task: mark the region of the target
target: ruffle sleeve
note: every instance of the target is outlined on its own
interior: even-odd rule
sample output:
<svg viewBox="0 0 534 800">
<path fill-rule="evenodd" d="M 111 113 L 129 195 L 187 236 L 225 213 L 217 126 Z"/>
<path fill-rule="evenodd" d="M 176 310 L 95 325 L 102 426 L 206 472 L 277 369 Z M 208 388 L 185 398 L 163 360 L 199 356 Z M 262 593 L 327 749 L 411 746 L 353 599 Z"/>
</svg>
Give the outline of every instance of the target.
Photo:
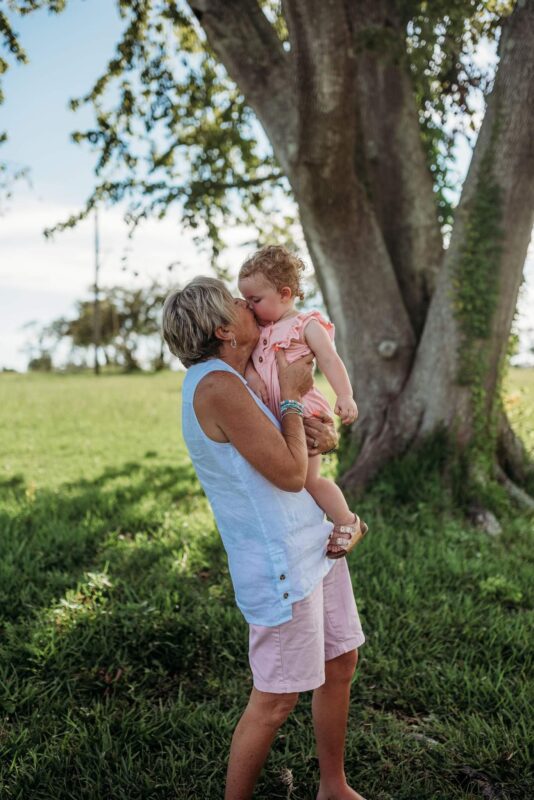
<svg viewBox="0 0 534 800">
<path fill-rule="evenodd" d="M 334 324 L 326 319 L 317 309 L 309 312 L 305 312 L 295 317 L 294 322 L 285 333 L 283 338 L 276 342 L 275 349 L 285 349 L 295 344 L 296 340 L 300 343 L 304 343 L 304 331 L 308 323 L 313 320 L 318 321 L 325 329 L 328 333 L 332 341 L 334 340 L 335 330 Z"/>
</svg>

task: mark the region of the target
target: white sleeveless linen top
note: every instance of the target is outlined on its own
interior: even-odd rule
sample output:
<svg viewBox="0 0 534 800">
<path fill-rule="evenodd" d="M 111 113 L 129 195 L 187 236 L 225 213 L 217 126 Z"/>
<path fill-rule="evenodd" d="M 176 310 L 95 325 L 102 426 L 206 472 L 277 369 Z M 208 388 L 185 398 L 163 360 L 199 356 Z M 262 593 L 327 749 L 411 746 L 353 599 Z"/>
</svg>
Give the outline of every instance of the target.
<svg viewBox="0 0 534 800">
<path fill-rule="evenodd" d="M 242 381 L 257 404 L 278 429 L 280 424 L 269 410 L 251 390 L 246 381 L 239 373 L 220 359 L 210 359 L 189 367 L 182 388 L 182 418 L 183 436 L 199 480 L 210 503 L 226 552 L 237 605 L 248 623 L 271 627 L 292 619 L 292 603 L 308 596 L 336 562 L 326 557 L 327 540 L 333 525 L 326 521 L 324 513 L 306 490 L 294 493 L 278 489 L 258 472 L 237 450 L 231 443 L 219 443 L 212 440 L 204 433 L 197 419 L 193 405 L 195 391 L 202 378 L 212 371 L 229 371 Z"/>
</svg>

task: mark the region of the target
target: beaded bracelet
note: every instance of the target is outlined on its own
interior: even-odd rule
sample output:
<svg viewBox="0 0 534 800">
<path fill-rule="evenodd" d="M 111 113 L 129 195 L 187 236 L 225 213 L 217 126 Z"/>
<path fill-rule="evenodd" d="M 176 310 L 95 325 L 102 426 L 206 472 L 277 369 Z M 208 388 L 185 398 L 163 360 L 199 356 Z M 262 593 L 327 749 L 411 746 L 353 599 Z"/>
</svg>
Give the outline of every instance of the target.
<svg viewBox="0 0 534 800">
<path fill-rule="evenodd" d="M 294 400 L 283 400 L 280 404 L 280 411 L 281 415 L 286 409 L 294 409 L 303 416 L 304 411 L 304 407 L 302 403 Z"/>
</svg>

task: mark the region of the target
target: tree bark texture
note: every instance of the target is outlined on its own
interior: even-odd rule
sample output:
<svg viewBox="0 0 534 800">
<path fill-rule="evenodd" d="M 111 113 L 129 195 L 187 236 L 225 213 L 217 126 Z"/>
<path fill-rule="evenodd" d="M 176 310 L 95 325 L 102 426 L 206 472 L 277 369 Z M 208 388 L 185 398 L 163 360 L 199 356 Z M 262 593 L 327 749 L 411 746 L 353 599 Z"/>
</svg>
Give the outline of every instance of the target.
<svg viewBox="0 0 534 800">
<path fill-rule="evenodd" d="M 501 371 L 534 218 L 534 0 L 519 0 L 501 35 L 499 67 L 457 212 L 449 248 L 443 253 L 432 183 L 420 136 L 418 114 L 404 50 L 404 36 L 393 0 L 363 0 L 357 4 L 336 0 L 284 0 L 282 6 L 289 32 L 290 48 L 284 48 L 256 0 L 188 0 L 211 45 L 257 115 L 292 186 L 306 240 L 328 311 L 336 325 L 338 347 L 355 388 L 360 417 L 352 435 L 359 454 L 343 480 L 351 488 L 363 487 L 386 462 L 443 425 L 453 431 L 459 445 L 465 448 L 474 436 L 481 405 L 488 421 L 495 412 Z M 478 378 L 461 369 L 467 351 L 473 364 L 486 366 Z M 477 293 L 477 281 L 493 286 L 486 305 Z M 474 285 L 473 314 L 464 290 L 470 280 Z"/>
<path fill-rule="evenodd" d="M 359 134 L 354 158 L 361 181 L 366 186 L 375 211 L 406 307 L 417 337 L 422 329 L 441 263 L 443 247 L 438 221 L 431 174 L 427 167 L 421 139 L 418 112 L 406 62 L 405 35 L 394 6 L 387 0 L 366 0 L 362 4 L 350 6 L 352 10 L 353 40 L 358 59 L 357 107 Z"/>
<path fill-rule="evenodd" d="M 480 191 L 481 178 L 490 176 L 497 186 L 500 199 L 500 253 L 497 265 L 497 298 L 490 322 L 490 335 L 480 344 L 486 351 L 490 368 L 485 376 L 486 412 L 489 413 L 497 382 L 497 377 L 506 349 L 534 219 L 534 52 L 534 2 L 520 3 L 506 25 L 501 40 L 501 61 L 463 190 L 451 240 L 432 301 L 412 374 L 412 384 L 421 404 L 425 397 L 416 385 L 422 386 L 431 374 L 434 399 L 425 414 L 422 432 L 432 430 L 440 419 L 448 423 L 466 402 L 467 387 L 455 392 L 459 409 L 451 408 L 450 387 L 455 384 L 458 370 L 458 355 L 463 344 L 454 314 L 454 291 L 452 287 L 455 266 L 461 258 L 467 235 L 466 227 L 477 223 L 471 213 Z M 469 414 L 460 414 L 468 437 L 470 422 Z M 495 231 L 487 230 L 486 235 L 491 238 Z M 445 357 L 438 355 L 445 349 Z"/>
</svg>

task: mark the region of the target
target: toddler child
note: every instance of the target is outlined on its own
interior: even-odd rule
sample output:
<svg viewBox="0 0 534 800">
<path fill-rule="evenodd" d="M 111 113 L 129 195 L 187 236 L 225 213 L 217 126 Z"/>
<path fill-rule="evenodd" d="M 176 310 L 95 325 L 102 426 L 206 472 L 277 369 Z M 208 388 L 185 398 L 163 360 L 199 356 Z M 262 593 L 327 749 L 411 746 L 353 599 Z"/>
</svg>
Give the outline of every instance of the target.
<svg viewBox="0 0 534 800">
<path fill-rule="evenodd" d="M 321 371 L 326 377 L 336 394 L 335 412 L 344 424 L 354 423 L 358 413 L 347 371 L 333 345 L 334 325 L 326 320 L 318 310 L 299 313 L 295 307 L 296 298 L 303 299 L 299 281 L 305 264 L 283 246 L 264 246 L 241 266 L 238 282 L 239 290 L 253 311 L 261 328 L 260 336 L 244 376 L 254 392 L 259 395 L 277 418 L 281 420 L 280 403 L 280 392 L 275 354 L 276 350 L 283 348 L 287 359 L 290 363 L 312 352 Z M 319 454 L 309 458 L 305 487 L 335 525 L 348 526 L 356 522 L 356 516 L 349 508 L 341 490 L 334 482 L 320 476 L 321 458 Z M 302 399 L 305 416 L 331 416 L 331 409 L 324 395 L 314 386 Z"/>
</svg>

